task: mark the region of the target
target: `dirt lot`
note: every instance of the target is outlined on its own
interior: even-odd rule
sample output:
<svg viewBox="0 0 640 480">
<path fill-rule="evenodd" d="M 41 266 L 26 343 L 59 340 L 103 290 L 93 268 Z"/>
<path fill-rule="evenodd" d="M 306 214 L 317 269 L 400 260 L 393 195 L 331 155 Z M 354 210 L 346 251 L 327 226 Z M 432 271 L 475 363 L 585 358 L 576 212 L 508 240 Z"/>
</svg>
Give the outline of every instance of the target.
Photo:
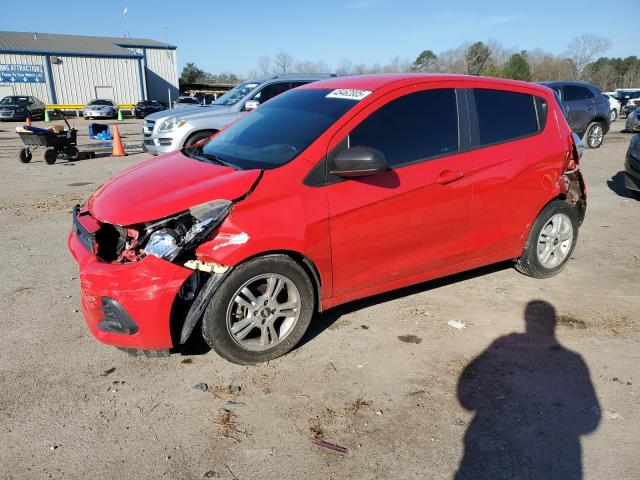
<svg viewBox="0 0 640 480">
<path fill-rule="evenodd" d="M 135 358 L 94 341 L 80 316 L 77 269 L 66 249 L 71 204 L 81 201 L 112 174 L 147 157 L 144 153 L 121 158 L 106 157 L 47 166 L 38 153 L 31 164 L 21 165 L 16 157 L 21 144 L 11 123 L 0 124 L 0 261 L 2 276 L 0 287 L 0 475 L 2 479 L 79 478 L 196 479 L 359 478 L 452 478 L 460 467 L 459 478 L 577 478 L 600 479 L 640 479 L 640 203 L 623 192 L 620 172 L 630 135 L 619 133 L 623 121 L 617 121 L 601 149 L 586 152 L 582 164 L 589 190 L 589 208 L 574 257 L 562 274 L 546 281 L 523 277 L 506 263 L 347 305 L 319 316 L 303 345 L 285 357 L 263 366 L 241 367 L 225 362 L 214 354 L 174 354 L 167 358 Z M 527 319 L 556 325 L 556 337 L 523 335 Z M 139 141 L 140 121 L 129 120 L 120 125 L 126 141 Z M 315 438 L 347 448 L 343 454 L 313 445 Z M 526 474 L 538 465 L 556 470 Z M 448 321 L 464 322 L 466 329 L 453 328 Z M 77 120 L 76 125 L 86 136 L 86 122 Z"/>
</svg>

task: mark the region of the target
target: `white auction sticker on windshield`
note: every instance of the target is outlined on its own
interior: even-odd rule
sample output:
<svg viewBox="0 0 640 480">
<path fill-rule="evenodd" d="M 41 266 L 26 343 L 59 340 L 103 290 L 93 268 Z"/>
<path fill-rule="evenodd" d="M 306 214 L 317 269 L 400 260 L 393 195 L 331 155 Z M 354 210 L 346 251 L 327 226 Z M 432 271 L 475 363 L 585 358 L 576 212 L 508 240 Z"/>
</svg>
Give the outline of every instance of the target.
<svg viewBox="0 0 640 480">
<path fill-rule="evenodd" d="M 372 93 L 371 91 L 356 89 L 336 89 L 328 94 L 325 98 L 332 98 L 345 99 L 359 101 L 363 99 L 367 96 Z"/>
</svg>

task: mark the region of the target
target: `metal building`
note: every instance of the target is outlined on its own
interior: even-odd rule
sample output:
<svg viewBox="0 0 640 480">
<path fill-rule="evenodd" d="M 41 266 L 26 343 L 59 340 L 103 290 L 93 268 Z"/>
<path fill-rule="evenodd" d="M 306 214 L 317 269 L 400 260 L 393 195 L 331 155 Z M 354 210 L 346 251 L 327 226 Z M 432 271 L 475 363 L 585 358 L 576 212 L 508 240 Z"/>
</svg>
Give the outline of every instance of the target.
<svg viewBox="0 0 640 480">
<path fill-rule="evenodd" d="M 157 100 L 164 103 L 175 100 L 178 95 L 178 77 L 176 47 L 164 43 L 146 39 L 85 36 L 21 32 L 0 32 L 0 98 L 9 95 L 31 95 L 49 104 L 84 104 L 95 98 L 111 99 L 120 104 L 130 104 L 142 99 Z"/>
</svg>

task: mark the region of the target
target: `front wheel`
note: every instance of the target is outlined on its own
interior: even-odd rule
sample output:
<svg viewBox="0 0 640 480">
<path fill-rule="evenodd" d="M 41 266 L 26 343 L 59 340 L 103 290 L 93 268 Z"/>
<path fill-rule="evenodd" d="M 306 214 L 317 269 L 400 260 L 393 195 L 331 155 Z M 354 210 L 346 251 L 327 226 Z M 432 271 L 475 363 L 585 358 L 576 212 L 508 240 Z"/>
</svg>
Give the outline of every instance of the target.
<svg viewBox="0 0 640 480">
<path fill-rule="evenodd" d="M 588 126 L 584 136 L 584 142 L 588 148 L 596 149 L 600 147 L 603 141 L 604 137 L 604 129 L 602 123 L 598 122 L 593 122 Z"/>
<path fill-rule="evenodd" d="M 203 131 L 197 132 L 191 135 L 186 141 L 184 145 L 185 148 L 193 145 L 209 137 L 215 133 L 214 131 L 210 131 L 206 130 L 208 131 Z"/>
<path fill-rule="evenodd" d="M 616 109 L 612 109 L 610 112 L 610 123 L 614 123 L 618 116 L 618 113 Z"/>
<path fill-rule="evenodd" d="M 530 231 L 521 257 L 517 259 L 515 268 L 523 274 L 536 278 L 546 278 L 555 275 L 564 268 L 574 249 L 578 236 L 578 218 L 576 210 L 563 200 L 553 200 L 539 214 Z"/>
<path fill-rule="evenodd" d="M 237 364 L 256 364 L 272 360 L 289 352 L 301 340 L 309 325 L 314 312 L 314 290 L 308 275 L 302 267 L 287 255 L 269 255 L 251 260 L 239 266 L 230 273 L 213 297 L 203 316 L 202 329 L 203 337 L 213 350 L 226 359 Z"/>
<path fill-rule="evenodd" d="M 48 165 L 52 165 L 56 163 L 57 157 L 57 153 L 55 149 L 53 148 L 48 148 L 43 152 L 43 157 L 45 161 Z"/>
<path fill-rule="evenodd" d="M 32 154 L 30 150 L 26 148 L 24 148 L 20 150 L 19 155 L 20 161 L 23 163 L 29 163 L 32 159 Z"/>
</svg>

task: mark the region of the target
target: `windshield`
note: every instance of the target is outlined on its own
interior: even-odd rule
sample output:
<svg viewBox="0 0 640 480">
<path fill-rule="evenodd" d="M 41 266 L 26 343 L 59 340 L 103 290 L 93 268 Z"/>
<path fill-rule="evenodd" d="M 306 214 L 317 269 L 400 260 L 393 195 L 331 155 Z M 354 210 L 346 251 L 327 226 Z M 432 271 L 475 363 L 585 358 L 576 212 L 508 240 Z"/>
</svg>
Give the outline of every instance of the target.
<svg viewBox="0 0 640 480">
<path fill-rule="evenodd" d="M 217 100 L 211 103 L 214 105 L 221 105 L 230 106 L 235 104 L 241 100 L 250 92 L 260 84 L 256 82 L 247 82 L 238 85 L 224 94 Z"/>
<path fill-rule="evenodd" d="M 356 105 L 357 101 L 341 98 L 326 98 L 332 90 L 320 89 L 290 90 L 271 100 L 222 131 L 198 149 L 203 159 L 209 158 L 220 163 L 228 163 L 238 169 L 273 169 L 288 163 L 296 157 L 351 108 Z M 191 155 L 191 151 L 185 151 L 186 155 Z"/>
<path fill-rule="evenodd" d="M 8 96 L 3 98 L 0 102 L 0 104 L 7 105 L 24 105 L 28 104 L 28 97 Z"/>
<path fill-rule="evenodd" d="M 155 101 L 139 101 L 137 105 L 140 106 L 158 106 L 159 104 L 159 102 Z"/>
<path fill-rule="evenodd" d="M 87 105 L 104 105 L 111 106 L 114 104 L 109 100 L 93 100 Z"/>
</svg>

